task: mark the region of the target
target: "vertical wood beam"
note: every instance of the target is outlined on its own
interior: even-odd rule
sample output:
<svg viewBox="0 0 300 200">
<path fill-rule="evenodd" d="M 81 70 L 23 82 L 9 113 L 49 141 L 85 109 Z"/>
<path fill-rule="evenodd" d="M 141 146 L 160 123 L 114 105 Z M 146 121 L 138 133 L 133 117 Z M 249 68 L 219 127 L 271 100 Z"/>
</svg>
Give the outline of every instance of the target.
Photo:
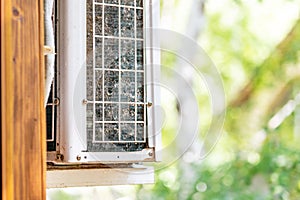
<svg viewBox="0 0 300 200">
<path fill-rule="evenodd" d="M 43 106 L 44 72 L 43 43 L 44 39 L 43 24 L 43 0 L 1 0 L 1 126 L 2 170 L 2 199 L 20 199 L 41 200 L 46 199 L 45 191 L 46 149 L 45 116 L 45 110 Z"/>
</svg>

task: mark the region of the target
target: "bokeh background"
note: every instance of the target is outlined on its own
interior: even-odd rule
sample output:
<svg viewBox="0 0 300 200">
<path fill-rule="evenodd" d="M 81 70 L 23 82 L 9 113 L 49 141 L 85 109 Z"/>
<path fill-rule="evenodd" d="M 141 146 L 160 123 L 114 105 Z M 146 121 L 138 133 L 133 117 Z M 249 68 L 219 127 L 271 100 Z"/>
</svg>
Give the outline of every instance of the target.
<svg viewBox="0 0 300 200">
<path fill-rule="evenodd" d="M 167 199 L 190 199 L 194 200 L 203 199 L 213 200 L 222 199 L 273 199 L 292 200 L 300 199 L 300 67 L 300 0 L 161 0 L 161 27 L 169 30 L 178 32 L 192 38 L 203 48 L 218 70 L 223 81 L 223 85 L 226 98 L 226 115 L 223 128 L 218 139 L 211 141 L 213 149 L 208 149 L 207 155 L 201 159 L 196 155 L 204 148 L 202 141 L 210 137 L 206 134 L 212 120 L 210 93 L 200 76 L 184 76 L 191 84 L 198 103 L 200 119 L 200 129 L 194 144 L 181 157 L 156 170 L 156 183 L 147 185 L 54 189 L 47 189 L 47 198 L 51 200 L 64 199 L 68 200 L 113 199 L 123 200 L 148 199 L 162 200 Z M 178 123 L 180 112 L 175 96 L 167 90 L 162 90 L 162 102 L 164 113 L 164 120 L 162 132 L 164 146 L 169 146 L 170 154 L 177 151 L 181 144 L 171 143 L 177 136 Z M 170 78 L 173 73 L 166 73 L 179 65 L 177 56 L 162 52 L 162 65 L 166 70 L 162 71 L 162 77 Z"/>
</svg>

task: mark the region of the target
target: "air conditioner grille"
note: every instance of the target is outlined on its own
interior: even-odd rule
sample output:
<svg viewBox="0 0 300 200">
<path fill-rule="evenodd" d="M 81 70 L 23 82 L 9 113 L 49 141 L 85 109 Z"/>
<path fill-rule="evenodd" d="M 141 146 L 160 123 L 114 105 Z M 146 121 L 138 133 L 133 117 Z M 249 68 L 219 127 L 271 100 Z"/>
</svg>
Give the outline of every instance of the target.
<svg viewBox="0 0 300 200">
<path fill-rule="evenodd" d="M 87 150 L 91 152 L 114 151 L 138 151 L 147 147 L 146 132 L 145 80 L 144 57 L 144 34 L 143 32 L 144 20 L 143 0 L 87 0 L 87 44 L 87 97 L 88 101 L 87 110 Z"/>
</svg>

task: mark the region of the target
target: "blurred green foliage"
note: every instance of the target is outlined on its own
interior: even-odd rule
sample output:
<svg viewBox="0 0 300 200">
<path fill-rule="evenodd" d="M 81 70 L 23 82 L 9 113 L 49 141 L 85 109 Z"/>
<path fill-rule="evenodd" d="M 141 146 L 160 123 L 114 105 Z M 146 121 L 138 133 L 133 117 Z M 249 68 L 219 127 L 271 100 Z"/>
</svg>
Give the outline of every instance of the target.
<svg viewBox="0 0 300 200">
<path fill-rule="evenodd" d="M 78 200 L 80 199 L 80 195 L 72 195 L 62 190 L 57 190 L 57 191 L 50 194 L 50 196 L 48 192 L 48 195 L 51 200 Z"/>
<path fill-rule="evenodd" d="M 181 159 L 168 168 L 157 172 L 157 182 L 153 187 L 139 186 L 137 193 L 137 199 L 206 199 L 210 200 L 229 199 L 300 199 L 300 129 L 296 128 L 300 121 L 296 121 L 299 110 L 298 106 L 291 112 L 283 111 L 281 115 L 277 113 L 290 101 L 295 100 L 296 96 L 300 91 L 299 73 L 300 31 L 300 21 L 296 18 L 287 20 L 285 26 L 277 27 L 276 22 L 269 19 L 269 26 L 274 28 L 269 31 L 281 31 L 281 36 L 268 40 L 268 35 L 273 33 L 260 32 L 255 29 L 263 28 L 252 18 L 256 11 L 247 1 L 226 0 L 222 2 L 222 9 L 213 9 L 219 1 L 209 1 L 205 3 L 210 5 L 205 9 L 206 25 L 199 41 L 216 64 L 224 81 L 224 86 L 228 101 L 226 118 L 223 135 L 213 152 L 205 160 L 184 164 L 185 160 Z M 162 56 L 164 65 L 169 66 L 176 62 L 173 57 L 168 56 Z M 291 4 L 299 9 L 299 1 L 277 1 L 273 3 L 282 5 Z M 270 123 L 274 114 L 283 120 L 274 128 Z M 256 8 L 263 7 L 266 1 L 256 2 Z M 184 180 L 187 173 L 192 174 L 192 179 Z M 284 13 L 272 13 L 276 15 L 284 17 Z M 253 23 L 257 23 L 257 27 L 253 29 Z M 226 21 L 227 15 L 232 17 Z M 167 174 L 168 179 L 163 174 Z M 185 184 L 190 184 L 189 188 Z"/>
</svg>

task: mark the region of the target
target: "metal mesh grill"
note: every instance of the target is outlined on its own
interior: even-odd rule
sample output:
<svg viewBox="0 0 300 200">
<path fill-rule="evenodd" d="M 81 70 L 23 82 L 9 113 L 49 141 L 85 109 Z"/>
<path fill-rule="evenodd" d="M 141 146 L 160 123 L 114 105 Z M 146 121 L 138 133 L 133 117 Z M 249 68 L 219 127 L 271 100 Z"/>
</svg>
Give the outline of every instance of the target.
<svg viewBox="0 0 300 200">
<path fill-rule="evenodd" d="M 144 50 L 143 23 L 144 13 L 142 0 L 87 0 L 87 97 L 88 101 L 87 110 L 87 131 L 88 151 L 96 152 L 100 151 L 132 151 L 144 149 L 146 145 L 146 120 L 145 91 Z"/>
</svg>

